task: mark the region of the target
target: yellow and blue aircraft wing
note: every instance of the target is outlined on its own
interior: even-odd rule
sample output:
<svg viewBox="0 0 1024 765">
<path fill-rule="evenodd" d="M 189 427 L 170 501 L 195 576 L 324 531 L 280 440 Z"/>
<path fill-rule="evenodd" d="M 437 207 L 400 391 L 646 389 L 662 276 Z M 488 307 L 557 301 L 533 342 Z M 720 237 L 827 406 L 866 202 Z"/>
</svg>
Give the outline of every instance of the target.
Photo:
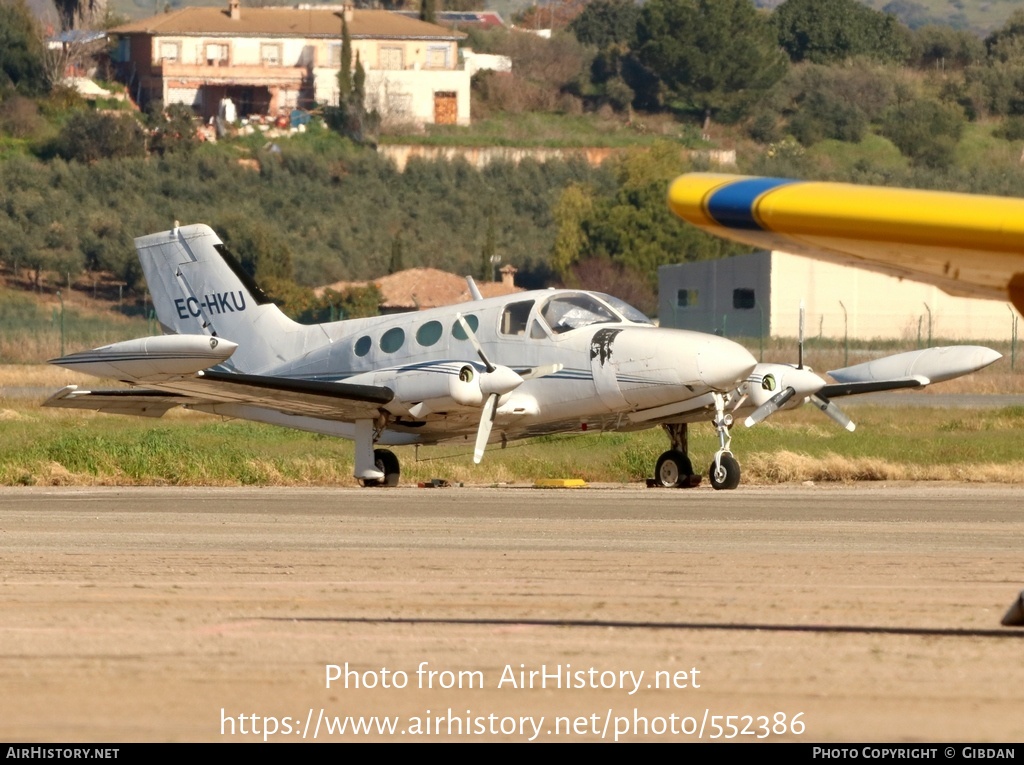
<svg viewBox="0 0 1024 765">
<path fill-rule="evenodd" d="M 668 195 L 669 207 L 684 220 L 712 234 L 767 249 L 781 250 L 934 284 L 950 294 L 1008 300 L 1024 314 L 1024 199 L 920 190 L 709 173 L 686 173 L 672 182 Z"/>
</svg>

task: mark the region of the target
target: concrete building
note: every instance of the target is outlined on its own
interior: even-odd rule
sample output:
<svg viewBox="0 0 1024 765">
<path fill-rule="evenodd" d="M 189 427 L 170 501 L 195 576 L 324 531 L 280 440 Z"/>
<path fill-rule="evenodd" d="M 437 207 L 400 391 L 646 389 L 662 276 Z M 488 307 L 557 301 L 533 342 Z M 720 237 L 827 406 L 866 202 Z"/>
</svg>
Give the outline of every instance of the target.
<svg viewBox="0 0 1024 765">
<path fill-rule="evenodd" d="M 806 304 L 806 336 L 839 339 L 934 339 L 969 341 L 1010 339 L 1015 313 L 1009 303 L 952 296 L 934 286 L 776 251 L 766 252 L 708 261 L 659 267 L 659 318 L 662 325 L 723 334 L 732 337 L 797 336 L 800 301 Z"/>
<path fill-rule="evenodd" d="M 460 64 L 457 47 L 465 34 L 387 11 L 354 9 L 351 5 L 241 8 L 238 0 L 229 0 L 227 8 L 190 7 L 116 27 L 110 34 L 120 39 L 116 58 L 133 97 L 143 105 L 154 99 L 190 105 L 204 118 L 217 115 L 222 100 L 230 98 L 241 118 L 250 115 L 277 115 L 297 107 L 310 108 L 318 104 L 337 104 L 343 17 L 348 25 L 354 67 L 357 56 L 366 73 L 366 107 L 378 110 L 386 122 L 469 124 L 470 118 L 470 75 Z"/>
</svg>

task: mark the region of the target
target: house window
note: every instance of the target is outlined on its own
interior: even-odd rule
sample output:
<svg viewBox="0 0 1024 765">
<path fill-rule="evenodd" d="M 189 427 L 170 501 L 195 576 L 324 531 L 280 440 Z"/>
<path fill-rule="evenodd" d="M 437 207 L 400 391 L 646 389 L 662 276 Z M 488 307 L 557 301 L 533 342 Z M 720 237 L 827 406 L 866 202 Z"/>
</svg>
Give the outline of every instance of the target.
<svg viewBox="0 0 1024 765">
<path fill-rule="evenodd" d="M 387 93 L 387 115 L 393 118 L 411 116 L 412 106 L 412 95 L 404 93 Z"/>
<path fill-rule="evenodd" d="M 430 46 L 427 50 L 427 54 L 426 67 L 432 69 L 445 69 L 449 68 L 448 58 L 449 50 L 449 46 Z"/>
<path fill-rule="evenodd" d="M 691 290 L 681 289 L 677 291 L 677 307 L 683 308 L 696 306 L 698 302 L 698 290 Z"/>
<path fill-rule="evenodd" d="M 733 309 L 747 310 L 755 308 L 755 292 L 753 289 L 741 288 L 733 289 Z"/>
<path fill-rule="evenodd" d="M 387 70 L 400 70 L 404 68 L 404 47 L 381 46 L 379 54 L 380 62 L 380 68 Z"/>
<path fill-rule="evenodd" d="M 206 63 L 211 66 L 226 65 L 228 62 L 228 53 L 229 49 L 227 44 L 221 43 L 209 43 L 205 46 L 206 56 Z"/>
<path fill-rule="evenodd" d="M 328 60 L 327 65 L 332 68 L 340 68 L 341 62 L 341 51 L 342 45 L 338 42 L 330 42 L 327 49 L 328 55 Z"/>
<path fill-rule="evenodd" d="M 180 54 L 181 44 L 178 42 L 161 42 L 159 49 L 159 58 L 162 63 L 177 63 L 180 59 Z"/>
<path fill-rule="evenodd" d="M 277 66 L 281 65 L 282 56 L 281 45 L 278 43 L 261 43 L 260 50 L 261 62 L 266 66 Z"/>
</svg>

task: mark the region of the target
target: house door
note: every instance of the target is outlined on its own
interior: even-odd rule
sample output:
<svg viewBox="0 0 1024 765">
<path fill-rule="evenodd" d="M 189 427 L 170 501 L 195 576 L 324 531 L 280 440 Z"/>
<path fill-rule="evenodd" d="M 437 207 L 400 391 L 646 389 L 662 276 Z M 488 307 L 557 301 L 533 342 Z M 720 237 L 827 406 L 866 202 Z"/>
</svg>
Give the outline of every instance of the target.
<svg viewBox="0 0 1024 765">
<path fill-rule="evenodd" d="M 452 91 L 440 91 L 434 93 L 434 124 L 456 124 L 458 115 L 457 108 L 457 93 Z"/>
</svg>

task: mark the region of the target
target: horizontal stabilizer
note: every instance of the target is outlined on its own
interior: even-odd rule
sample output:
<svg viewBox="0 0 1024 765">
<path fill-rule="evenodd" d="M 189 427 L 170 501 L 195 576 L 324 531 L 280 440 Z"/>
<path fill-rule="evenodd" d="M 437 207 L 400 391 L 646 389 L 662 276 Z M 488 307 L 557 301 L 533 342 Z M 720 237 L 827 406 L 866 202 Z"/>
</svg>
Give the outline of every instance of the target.
<svg viewBox="0 0 1024 765">
<path fill-rule="evenodd" d="M 41 405 L 49 407 L 92 410 L 105 413 L 152 417 L 157 418 L 162 417 L 169 409 L 191 402 L 188 397 L 173 393 L 169 393 L 153 390 L 136 389 L 80 390 L 76 385 L 69 385 L 54 394 Z"/>
</svg>

